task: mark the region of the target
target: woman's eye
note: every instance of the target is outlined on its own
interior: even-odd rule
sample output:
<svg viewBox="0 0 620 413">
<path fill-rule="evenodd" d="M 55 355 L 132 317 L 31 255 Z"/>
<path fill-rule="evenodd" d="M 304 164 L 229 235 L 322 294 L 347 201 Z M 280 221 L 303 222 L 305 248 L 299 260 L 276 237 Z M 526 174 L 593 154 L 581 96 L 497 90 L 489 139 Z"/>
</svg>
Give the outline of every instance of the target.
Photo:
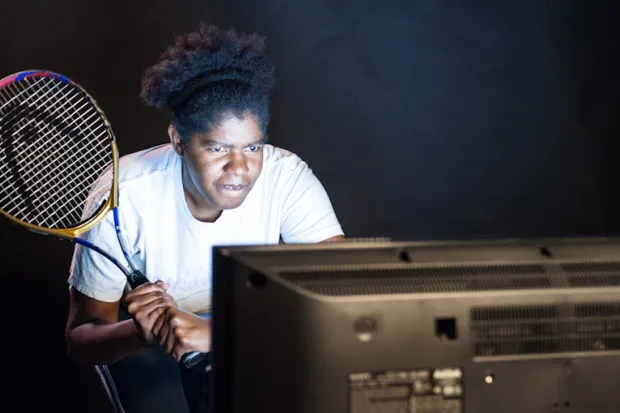
<svg viewBox="0 0 620 413">
<path fill-rule="evenodd" d="M 212 152 L 216 152 L 216 153 L 224 151 L 222 147 L 212 147 L 208 149 Z"/>
<path fill-rule="evenodd" d="M 250 152 L 256 152 L 258 151 L 260 147 L 258 146 L 252 146 L 248 147 L 248 149 Z"/>
</svg>

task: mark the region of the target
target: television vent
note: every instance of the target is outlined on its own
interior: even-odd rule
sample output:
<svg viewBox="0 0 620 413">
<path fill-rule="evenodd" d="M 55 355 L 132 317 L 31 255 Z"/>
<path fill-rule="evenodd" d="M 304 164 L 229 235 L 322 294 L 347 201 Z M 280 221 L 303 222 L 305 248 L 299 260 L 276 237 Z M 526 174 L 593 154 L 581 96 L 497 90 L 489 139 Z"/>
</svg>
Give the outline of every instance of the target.
<svg viewBox="0 0 620 413">
<path fill-rule="evenodd" d="M 528 306 L 490 307 L 479 307 L 471 309 L 471 325 L 474 357 L 567 353 L 572 352 L 592 352 L 620 350 L 620 302 L 612 303 L 592 303 Z"/>
<path fill-rule="evenodd" d="M 571 287 L 592 287 L 615 286 L 620 286 L 620 262 L 593 262 L 591 263 L 570 263 L 561 265 L 562 270 L 565 272 L 568 282 Z"/>
<path fill-rule="evenodd" d="M 495 266 L 467 266 L 399 268 L 362 270 L 358 269 L 283 271 L 278 275 L 283 279 L 314 293 L 336 296 L 349 295 L 396 294 L 417 293 L 504 290 L 521 290 L 545 288 L 552 288 L 552 282 L 543 265 L 497 265 Z"/>
</svg>

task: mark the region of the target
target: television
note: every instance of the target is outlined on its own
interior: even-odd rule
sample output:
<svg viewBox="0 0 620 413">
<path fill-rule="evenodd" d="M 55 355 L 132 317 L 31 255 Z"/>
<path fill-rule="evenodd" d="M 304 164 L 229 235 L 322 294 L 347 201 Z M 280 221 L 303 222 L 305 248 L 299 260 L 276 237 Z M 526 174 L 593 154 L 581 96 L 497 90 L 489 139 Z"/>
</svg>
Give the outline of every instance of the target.
<svg viewBox="0 0 620 413">
<path fill-rule="evenodd" d="M 217 413 L 271 412 L 275 413 L 512 413 L 558 412 L 589 413 L 619 411 L 620 394 L 617 377 L 620 370 L 620 239 L 608 238 L 423 242 L 375 242 L 308 245 L 214 246 L 213 301 L 213 343 L 211 381 L 211 407 Z"/>
</svg>

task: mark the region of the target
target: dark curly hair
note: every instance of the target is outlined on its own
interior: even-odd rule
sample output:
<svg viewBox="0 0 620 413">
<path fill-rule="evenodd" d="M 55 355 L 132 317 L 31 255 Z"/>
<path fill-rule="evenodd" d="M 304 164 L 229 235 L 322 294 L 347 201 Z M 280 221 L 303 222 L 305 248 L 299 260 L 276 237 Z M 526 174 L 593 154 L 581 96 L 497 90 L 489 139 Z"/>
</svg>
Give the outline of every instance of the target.
<svg viewBox="0 0 620 413">
<path fill-rule="evenodd" d="M 254 114 L 261 122 L 261 126 L 265 134 L 269 118 L 268 107 L 270 94 L 275 82 L 273 65 L 265 56 L 265 38 L 255 34 L 240 34 L 234 29 L 223 29 L 202 23 L 199 31 L 176 37 L 176 42 L 163 53 L 158 63 L 146 70 L 142 82 L 141 97 L 148 105 L 172 111 L 172 122 L 179 132 L 183 141 L 187 142 L 194 132 L 206 132 L 230 115 L 240 117 L 247 112 Z"/>
</svg>

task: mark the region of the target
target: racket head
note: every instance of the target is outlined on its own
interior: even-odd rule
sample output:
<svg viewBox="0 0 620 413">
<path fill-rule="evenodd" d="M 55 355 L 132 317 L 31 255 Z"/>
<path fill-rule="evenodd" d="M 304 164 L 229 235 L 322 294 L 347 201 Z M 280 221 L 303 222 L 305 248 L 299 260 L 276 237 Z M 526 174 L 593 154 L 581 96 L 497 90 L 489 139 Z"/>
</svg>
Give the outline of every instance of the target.
<svg viewBox="0 0 620 413">
<path fill-rule="evenodd" d="M 118 205 L 118 150 L 110 123 L 95 99 L 81 86 L 64 75 L 44 70 L 30 70 L 12 74 L 0 80 L 0 213 L 13 222 L 32 231 L 68 239 L 73 239 L 97 225 L 109 211 Z"/>
</svg>

